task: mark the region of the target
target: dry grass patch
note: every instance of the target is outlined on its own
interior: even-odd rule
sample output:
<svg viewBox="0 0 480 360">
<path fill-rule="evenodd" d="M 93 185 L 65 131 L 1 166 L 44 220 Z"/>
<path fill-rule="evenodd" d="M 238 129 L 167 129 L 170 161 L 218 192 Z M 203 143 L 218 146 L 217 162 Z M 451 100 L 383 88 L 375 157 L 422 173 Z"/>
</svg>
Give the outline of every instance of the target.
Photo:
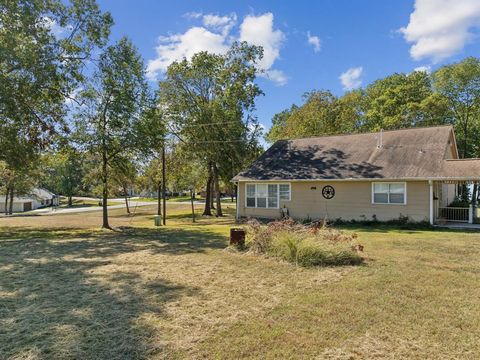
<svg viewBox="0 0 480 360">
<path fill-rule="evenodd" d="M 169 204 L 171 217 L 167 228 L 152 227 L 155 208 L 143 208 L 132 219 L 119 210 L 112 212 L 112 224 L 122 230 L 115 233 L 92 229 L 100 223 L 100 213 L 22 218 L 23 227 L 16 223 L 17 219 L 3 219 L 14 223 L 0 229 L 0 358 L 25 359 L 74 358 L 159 359 L 240 358 L 265 359 L 288 358 L 348 359 L 395 358 L 475 359 L 480 350 L 480 275 L 478 259 L 480 255 L 480 234 L 439 231 L 399 231 L 389 228 L 353 229 L 367 249 L 370 261 L 365 265 L 355 267 L 303 268 L 288 263 L 238 252 L 226 252 L 228 230 L 233 224 L 233 208 L 228 209 L 229 216 L 221 219 L 201 218 L 195 225 L 190 222 L 188 204 Z"/>
</svg>

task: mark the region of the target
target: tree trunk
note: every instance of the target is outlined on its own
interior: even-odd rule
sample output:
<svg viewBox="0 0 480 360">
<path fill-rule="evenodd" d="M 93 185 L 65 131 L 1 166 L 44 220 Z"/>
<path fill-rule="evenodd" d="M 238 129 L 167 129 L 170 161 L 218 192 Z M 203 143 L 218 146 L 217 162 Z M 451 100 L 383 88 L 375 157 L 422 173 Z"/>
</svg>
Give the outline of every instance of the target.
<svg viewBox="0 0 480 360">
<path fill-rule="evenodd" d="M 6 190 L 5 201 L 5 215 L 8 215 L 8 202 L 10 190 L 11 189 L 7 186 Z"/>
<path fill-rule="evenodd" d="M 72 195 L 69 195 L 68 198 L 68 207 L 72 207 L 73 206 L 73 202 Z"/>
<path fill-rule="evenodd" d="M 209 162 L 208 167 L 208 177 L 206 185 L 206 193 L 205 206 L 203 214 L 205 216 L 210 216 L 212 215 L 211 210 L 211 188 L 212 178 L 211 169 L 211 165 Z"/>
<path fill-rule="evenodd" d="M 130 214 L 130 210 L 128 202 L 127 190 L 125 186 L 123 184 L 124 197 L 126 206 L 127 214 Z"/>
<path fill-rule="evenodd" d="M 162 148 L 162 187 L 163 207 L 163 224 L 165 227 L 166 223 L 166 165 L 165 146 L 165 142 Z"/>
<path fill-rule="evenodd" d="M 194 189 L 192 189 L 191 191 L 190 189 L 191 201 L 192 218 L 193 223 L 195 223 L 195 216 L 194 199 Z"/>
<path fill-rule="evenodd" d="M 103 185 L 102 194 L 102 203 L 103 217 L 103 221 L 102 228 L 111 229 L 111 228 L 109 224 L 108 213 L 108 189 L 107 156 L 105 152 L 103 153 L 102 174 L 102 187 Z"/>
<path fill-rule="evenodd" d="M 157 192 L 157 215 L 161 216 L 162 214 L 161 208 L 162 190 L 162 183 L 160 182 L 158 183 Z"/>
<path fill-rule="evenodd" d="M 9 214 L 12 215 L 13 213 L 14 194 L 14 188 L 13 185 L 10 189 L 10 199 L 9 210 Z"/>
<path fill-rule="evenodd" d="M 210 188 L 211 189 L 210 196 L 210 205 L 212 210 L 215 210 L 215 183 L 214 178 L 213 171 L 212 169 L 212 174 Z"/>
<path fill-rule="evenodd" d="M 215 163 L 213 166 L 214 177 L 216 198 L 216 215 L 217 217 L 221 217 L 224 215 L 223 214 L 221 206 L 221 194 L 219 184 L 218 168 L 217 167 Z"/>
</svg>

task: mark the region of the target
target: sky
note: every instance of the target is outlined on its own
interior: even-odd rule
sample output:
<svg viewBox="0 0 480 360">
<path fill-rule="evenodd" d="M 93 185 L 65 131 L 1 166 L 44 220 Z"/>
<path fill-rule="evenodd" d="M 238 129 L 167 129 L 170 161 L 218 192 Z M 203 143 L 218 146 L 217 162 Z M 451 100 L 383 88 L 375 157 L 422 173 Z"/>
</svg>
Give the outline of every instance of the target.
<svg viewBox="0 0 480 360">
<path fill-rule="evenodd" d="M 301 105 L 303 93 L 316 89 L 329 89 L 337 96 L 396 72 L 410 73 L 415 70 L 433 71 L 440 66 L 460 60 L 467 56 L 480 56 L 480 0 L 355 0 L 237 1 L 210 1 L 98 0 L 102 10 L 111 12 L 115 22 L 111 36 L 112 42 L 126 35 L 132 40 L 144 58 L 150 83 L 154 89 L 170 63 L 203 50 L 223 54 L 233 41 L 242 40 L 264 47 L 264 57 L 260 64 L 263 74 L 257 80 L 265 95 L 258 99 L 256 113 L 261 124 L 268 130 L 273 115 L 295 103 Z"/>
</svg>

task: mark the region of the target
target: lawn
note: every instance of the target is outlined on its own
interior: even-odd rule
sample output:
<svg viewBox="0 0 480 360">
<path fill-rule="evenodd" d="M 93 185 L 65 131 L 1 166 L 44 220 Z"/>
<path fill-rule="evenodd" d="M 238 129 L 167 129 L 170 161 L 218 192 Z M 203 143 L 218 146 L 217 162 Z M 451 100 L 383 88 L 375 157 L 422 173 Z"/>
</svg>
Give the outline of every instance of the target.
<svg viewBox="0 0 480 360">
<path fill-rule="evenodd" d="M 366 265 L 357 267 L 303 268 L 269 259 L 225 251 L 229 229 L 233 224 L 234 205 L 227 206 L 228 216 L 222 219 L 202 218 L 195 224 L 190 223 L 188 204 L 169 203 L 168 227 L 153 228 L 154 206 L 139 208 L 134 217 L 126 216 L 124 209 L 112 210 L 111 224 L 119 230 L 115 232 L 97 230 L 101 213 L 92 213 L 0 219 L 0 358 L 24 359 L 71 358 L 86 359 L 99 358 L 134 359 L 237 358 L 400 359 L 477 359 L 480 352 L 480 233 L 445 231 L 411 231 L 388 228 L 346 228 L 357 232 L 368 257 Z"/>
</svg>

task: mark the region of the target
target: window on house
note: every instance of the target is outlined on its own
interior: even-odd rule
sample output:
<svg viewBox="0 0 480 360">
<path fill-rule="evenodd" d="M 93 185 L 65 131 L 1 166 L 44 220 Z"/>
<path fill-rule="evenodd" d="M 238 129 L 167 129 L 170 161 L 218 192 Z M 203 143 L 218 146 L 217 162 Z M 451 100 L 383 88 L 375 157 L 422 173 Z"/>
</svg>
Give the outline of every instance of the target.
<svg viewBox="0 0 480 360">
<path fill-rule="evenodd" d="M 276 184 L 269 184 L 268 187 L 268 207 L 271 208 L 278 208 L 278 185 Z"/>
<path fill-rule="evenodd" d="M 291 194 L 290 193 L 290 184 L 280 184 L 279 186 L 279 190 L 280 200 L 285 200 L 289 201 L 290 199 Z"/>
<path fill-rule="evenodd" d="M 256 206 L 259 208 L 266 208 L 267 206 L 267 185 L 265 184 L 257 184 L 256 187 Z"/>
<path fill-rule="evenodd" d="M 246 184 L 246 207 L 269 208 L 279 208 L 279 200 L 290 200 L 290 184 Z"/>
<path fill-rule="evenodd" d="M 372 202 L 376 204 L 406 204 L 406 183 L 373 183 L 373 191 Z"/>
<path fill-rule="evenodd" d="M 249 207 L 254 207 L 256 206 L 255 193 L 256 192 L 255 188 L 256 188 L 254 184 L 247 184 L 246 187 L 247 196 L 246 197 L 246 206 Z"/>
</svg>

